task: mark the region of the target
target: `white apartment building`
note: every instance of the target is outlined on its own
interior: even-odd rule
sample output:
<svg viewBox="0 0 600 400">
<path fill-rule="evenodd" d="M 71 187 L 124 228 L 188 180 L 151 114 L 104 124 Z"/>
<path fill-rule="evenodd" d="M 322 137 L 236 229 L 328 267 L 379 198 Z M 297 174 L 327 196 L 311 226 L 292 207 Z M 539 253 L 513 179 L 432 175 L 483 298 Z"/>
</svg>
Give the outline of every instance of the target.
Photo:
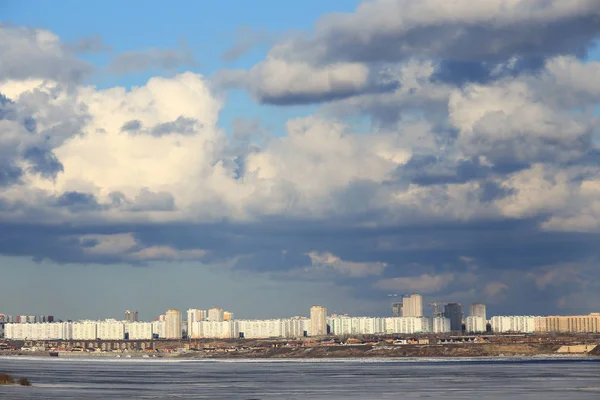
<svg viewBox="0 0 600 400">
<path fill-rule="evenodd" d="M 435 317 L 431 318 L 425 318 L 431 321 L 431 330 L 429 330 L 433 333 L 447 333 L 451 332 L 451 321 L 449 318 L 443 317 Z"/>
<path fill-rule="evenodd" d="M 270 338 L 283 337 L 283 326 L 282 319 L 272 319 L 268 320 L 237 320 L 237 328 L 239 335 L 243 335 L 243 337 L 248 339 L 261 338 Z"/>
<path fill-rule="evenodd" d="M 220 308 L 212 308 L 208 310 L 208 321 L 216 322 L 220 322 L 224 321 L 224 310 Z"/>
<path fill-rule="evenodd" d="M 298 338 L 306 336 L 310 336 L 310 320 L 309 318 L 297 316 L 297 317 L 282 319 L 282 336 L 286 338 Z"/>
<path fill-rule="evenodd" d="M 312 306 L 310 310 L 311 329 L 310 327 L 311 336 L 323 336 L 327 335 L 327 308 L 320 306 Z"/>
<path fill-rule="evenodd" d="M 429 333 L 441 333 L 450 331 L 450 320 L 446 318 L 440 317 L 431 318 L 429 317 L 390 317 L 385 319 L 385 333 L 389 334 L 402 333 L 408 334 Z"/>
<path fill-rule="evenodd" d="M 166 322 L 163 318 L 162 320 L 158 320 L 151 323 L 152 335 L 155 336 L 160 339 L 165 339 L 166 337 Z"/>
<path fill-rule="evenodd" d="M 67 322 L 58 323 L 11 323 L 5 325 L 5 336 L 7 339 L 18 340 L 30 339 L 31 340 L 44 340 L 65 339 L 67 340 L 72 338 L 72 324 Z"/>
<path fill-rule="evenodd" d="M 128 334 L 128 340 L 149 340 L 153 338 L 152 322 L 143 322 L 137 321 L 135 322 L 130 322 L 125 325 L 126 331 Z"/>
<path fill-rule="evenodd" d="M 486 332 L 486 321 L 483 317 L 471 315 L 465 318 L 465 331 L 468 333 L 482 333 Z"/>
<path fill-rule="evenodd" d="M 385 318 L 369 317 L 352 317 L 344 315 L 342 316 L 336 315 L 329 318 L 329 324 L 331 329 L 331 333 L 336 336 L 362 335 L 367 334 L 378 334 L 385 333 Z"/>
<path fill-rule="evenodd" d="M 193 338 L 215 338 L 224 339 L 237 338 L 239 335 L 237 329 L 237 325 L 236 321 L 199 321 L 194 323 L 193 330 L 194 334 Z"/>
<path fill-rule="evenodd" d="M 422 296 L 418 294 L 410 294 L 412 295 L 403 297 L 402 302 L 402 317 L 423 317 L 423 305 Z"/>
<path fill-rule="evenodd" d="M 490 319 L 491 328 L 494 333 L 507 333 L 511 332 L 520 333 L 533 333 L 536 329 L 536 325 L 539 326 L 539 322 L 536 321 L 542 317 L 530 316 L 495 316 Z"/>
<path fill-rule="evenodd" d="M 97 321 L 97 338 L 103 340 L 123 340 L 125 337 L 125 333 L 126 329 L 125 326 L 125 322 L 112 319 L 108 319 L 103 321 Z"/>
<path fill-rule="evenodd" d="M 73 340 L 95 340 L 98 338 L 97 327 L 97 321 L 84 320 L 82 321 L 78 321 L 73 323 L 72 328 L 73 326 Z"/>
<path fill-rule="evenodd" d="M 182 339 L 182 317 L 180 311 L 171 309 L 166 312 L 165 317 L 166 326 L 165 339 Z"/>
<path fill-rule="evenodd" d="M 188 337 L 192 338 L 195 337 L 194 330 L 194 325 L 196 322 L 206 320 L 207 313 L 206 310 L 194 309 L 187 309 L 187 331 Z"/>
</svg>

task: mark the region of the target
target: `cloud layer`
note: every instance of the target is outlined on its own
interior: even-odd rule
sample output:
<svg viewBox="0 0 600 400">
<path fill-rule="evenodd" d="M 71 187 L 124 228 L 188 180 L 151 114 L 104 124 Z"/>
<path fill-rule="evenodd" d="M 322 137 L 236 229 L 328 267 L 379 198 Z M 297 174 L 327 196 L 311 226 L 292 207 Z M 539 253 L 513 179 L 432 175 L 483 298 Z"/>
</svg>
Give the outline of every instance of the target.
<svg viewBox="0 0 600 400">
<path fill-rule="evenodd" d="M 129 263 L 195 261 L 258 274 L 272 280 L 328 280 L 364 299 L 380 298 L 383 293 L 417 291 L 441 300 L 480 301 L 547 312 L 584 312 L 577 298 L 598 299 L 600 272 L 593 265 L 599 259 L 600 219 L 599 126 L 600 62 L 587 59 L 587 51 L 600 34 L 600 6 L 597 1 L 525 0 L 470 2 L 382 0 L 363 2 L 354 13 L 323 16 L 311 32 L 275 43 L 263 61 L 247 70 L 221 71 L 209 78 L 189 71 L 169 78 L 153 77 L 140 87 L 99 89 L 81 82 L 93 70 L 51 32 L 0 25 L 0 191 L 0 253 L 71 263 Z M 270 137 L 257 121 L 236 120 L 236 133 L 230 136 L 219 127 L 219 114 L 227 100 L 214 87 L 246 89 L 258 102 L 280 105 L 322 104 L 318 113 L 288 120 L 285 134 Z M 132 64 L 123 53 L 114 60 L 115 69 L 144 69 L 159 62 L 170 68 L 194 58 L 183 53 L 149 52 Z M 371 120 L 371 131 L 366 134 L 347 121 L 349 116 Z"/>
</svg>

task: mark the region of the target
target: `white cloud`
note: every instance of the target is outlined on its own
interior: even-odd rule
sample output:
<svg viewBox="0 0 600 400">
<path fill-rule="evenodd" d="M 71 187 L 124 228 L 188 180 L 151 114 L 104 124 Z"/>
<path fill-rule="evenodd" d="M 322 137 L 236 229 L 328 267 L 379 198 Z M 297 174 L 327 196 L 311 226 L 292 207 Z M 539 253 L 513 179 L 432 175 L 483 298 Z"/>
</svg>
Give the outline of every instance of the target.
<svg viewBox="0 0 600 400">
<path fill-rule="evenodd" d="M 216 77 L 221 86 L 245 87 L 257 100 L 269 103 L 308 103 L 322 97 L 339 98 L 362 92 L 369 86 L 369 71 L 367 67 L 359 63 L 340 63 L 319 67 L 314 67 L 307 63 L 297 62 L 291 62 L 281 59 L 270 57 L 248 71 L 241 70 L 233 71 L 223 71 Z"/>
<path fill-rule="evenodd" d="M 155 246 L 145 246 L 136 240 L 135 236 L 131 233 L 122 233 L 120 234 L 84 235 L 79 238 L 85 253 L 94 256 L 111 256 L 130 261 L 154 261 L 158 260 L 169 261 L 194 260 L 202 259 L 208 252 L 202 249 L 191 249 L 179 250 L 167 245 Z"/>
</svg>

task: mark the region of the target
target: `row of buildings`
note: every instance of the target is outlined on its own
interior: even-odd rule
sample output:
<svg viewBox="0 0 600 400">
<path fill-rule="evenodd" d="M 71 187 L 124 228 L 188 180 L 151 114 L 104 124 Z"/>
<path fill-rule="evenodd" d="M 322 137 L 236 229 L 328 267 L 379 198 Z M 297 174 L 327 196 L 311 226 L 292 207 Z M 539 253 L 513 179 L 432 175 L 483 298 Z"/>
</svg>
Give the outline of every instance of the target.
<svg viewBox="0 0 600 400">
<path fill-rule="evenodd" d="M 392 304 L 392 317 L 353 317 L 346 315 L 328 315 L 325 306 L 311 306 L 309 317 L 300 316 L 296 317 L 264 320 L 235 320 L 234 314 L 219 308 L 187 310 L 185 321 L 180 310 L 169 310 L 152 322 L 138 321 L 138 311 L 126 310 L 124 320 L 54 322 L 52 317 L 20 316 L 14 319 L 0 314 L 0 337 L 3 331 L 6 338 L 13 339 L 134 340 L 195 338 L 294 338 L 310 336 L 319 337 L 330 335 L 339 336 L 393 334 L 458 333 L 533 333 L 537 332 L 600 333 L 600 312 L 582 316 L 495 316 L 488 320 L 486 306 L 480 303 L 470 304 L 469 315 L 465 317 L 460 303 L 433 303 L 434 313 L 432 317 L 424 317 L 422 297 L 417 294 L 403 296 L 402 301 Z M 443 304 L 443 311 L 437 308 Z"/>
<path fill-rule="evenodd" d="M 195 321 L 188 325 L 188 330 L 182 329 L 181 320 L 174 319 L 167 313 L 164 319 L 151 322 L 130 322 L 111 319 L 100 321 L 88 321 L 41 323 L 10 323 L 5 325 L 5 338 L 15 340 L 53 340 L 57 339 L 68 340 L 135 340 L 168 339 L 180 339 L 184 337 L 195 339 L 207 338 L 224 339 L 294 338 L 331 335 L 340 336 L 389 334 L 450 333 L 450 321 L 444 318 L 422 317 L 391 317 L 385 318 L 371 317 L 329 316 L 314 325 L 311 318 L 302 317 L 262 320 Z M 320 330 L 323 326 L 325 331 Z"/>
<path fill-rule="evenodd" d="M 303 316 L 280 319 L 256 320 L 201 320 L 188 322 L 188 329 L 183 328 L 180 312 L 171 310 L 157 321 L 147 322 L 137 321 L 133 322 L 116 320 L 32 323 L 5 323 L 5 338 L 17 340 L 29 339 L 36 340 L 51 340 L 56 339 L 71 340 L 127 340 L 178 339 L 185 337 L 197 339 L 206 338 L 231 339 L 238 338 L 254 339 L 263 338 L 297 338 L 311 336 L 352 336 L 363 335 L 448 333 L 453 332 L 450 319 L 442 316 L 434 317 L 353 317 L 346 315 L 332 315 L 323 317 L 322 310 L 308 318 Z M 469 316 L 465 318 L 465 332 L 470 333 L 485 333 L 490 327 L 491 333 L 581 333 L 585 332 L 600 333 L 600 313 L 583 316 L 494 316 L 488 321 L 478 316 Z"/>
</svg>

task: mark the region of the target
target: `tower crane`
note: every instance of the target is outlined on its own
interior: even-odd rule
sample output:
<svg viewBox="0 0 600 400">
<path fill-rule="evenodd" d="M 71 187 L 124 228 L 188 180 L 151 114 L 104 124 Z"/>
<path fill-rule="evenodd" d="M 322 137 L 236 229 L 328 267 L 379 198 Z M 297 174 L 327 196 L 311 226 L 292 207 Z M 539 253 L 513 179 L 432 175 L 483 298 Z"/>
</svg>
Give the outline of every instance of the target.
<svg viewBox="0 0 600 400">
<path fill-rule="evenodd" d="M 433 306 L 434 309 L 433 314 L 436 317 L 441 315 L 443 313 L 441 312 L 440 312 L 438 307 L 446 305 L 448 303 L 443 303 L 435 301 L 433 303 L 429 303 L 428 306 Z"/>
</svg>

